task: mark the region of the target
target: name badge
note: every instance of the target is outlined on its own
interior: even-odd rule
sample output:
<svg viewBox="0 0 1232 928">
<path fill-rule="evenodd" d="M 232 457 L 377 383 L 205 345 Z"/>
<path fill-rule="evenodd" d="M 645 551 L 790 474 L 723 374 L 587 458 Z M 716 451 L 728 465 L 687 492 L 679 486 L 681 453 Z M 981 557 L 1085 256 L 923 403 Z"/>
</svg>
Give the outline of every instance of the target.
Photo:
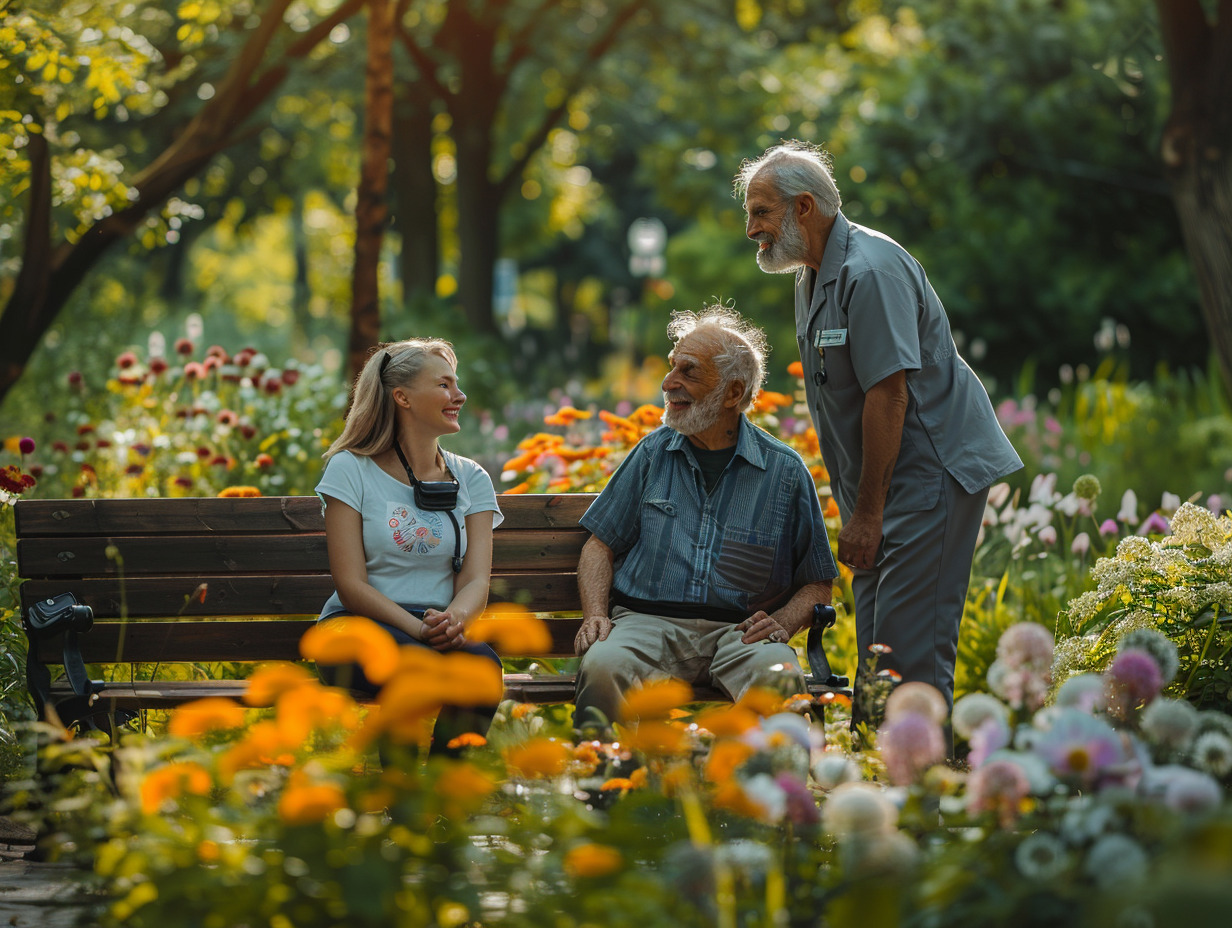
<svg viewBox="0 0 1232 928">
<path fill-rule="evenodd" d="M 833 347 L 845 345 L 847 341 L 848 329 L 839 329 L 823 330 L 819 329 L 815 331 L 814 347 L 821 349 L 828 347 Z"/>
</svg>

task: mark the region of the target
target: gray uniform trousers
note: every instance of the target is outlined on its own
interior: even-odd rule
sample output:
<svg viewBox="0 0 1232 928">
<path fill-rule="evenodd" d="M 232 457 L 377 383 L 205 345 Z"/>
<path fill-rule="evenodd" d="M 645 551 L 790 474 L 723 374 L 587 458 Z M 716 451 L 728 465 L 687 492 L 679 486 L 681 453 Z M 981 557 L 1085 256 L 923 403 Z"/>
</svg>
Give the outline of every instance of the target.
<svg viewBox="0 0 1232 928">
<path fill-rule="evenodd" d="M 938 503 L 932 510 L 884 514 L 883 538 L 873 569 L 854 571 L 853 584 L 858 649 L 861 663 L 869 657 L 869 644 L 886 644 L 893 652 L 878 657 L 877 670 L 889 668 L 899 673 L 904 681 L 920 681 L 936 687 L 952 706 L 957 643 L 974 552 L 988 497 L 988 489 L 972 494 L 967 491 L 946 471 Z"/>
</svg>

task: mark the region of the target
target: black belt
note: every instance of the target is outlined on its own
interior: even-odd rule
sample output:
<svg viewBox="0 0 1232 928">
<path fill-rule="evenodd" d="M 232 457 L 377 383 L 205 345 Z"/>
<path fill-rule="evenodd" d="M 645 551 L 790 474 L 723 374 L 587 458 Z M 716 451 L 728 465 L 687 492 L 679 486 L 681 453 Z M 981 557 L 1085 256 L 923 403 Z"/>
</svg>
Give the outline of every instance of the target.
<svg viewBox="0 0 1232 928">
<path fill-rule="evenodd" d="M 612 604 L 640 613 L 678 618 L 711 620 L 736 624 L 745 620 L 752 613 L 731 609 L 726 609 L 705 604 L 672 602 L 649 601 L 633 598 L 613 589 L 611 595 Z"/>
</svg>

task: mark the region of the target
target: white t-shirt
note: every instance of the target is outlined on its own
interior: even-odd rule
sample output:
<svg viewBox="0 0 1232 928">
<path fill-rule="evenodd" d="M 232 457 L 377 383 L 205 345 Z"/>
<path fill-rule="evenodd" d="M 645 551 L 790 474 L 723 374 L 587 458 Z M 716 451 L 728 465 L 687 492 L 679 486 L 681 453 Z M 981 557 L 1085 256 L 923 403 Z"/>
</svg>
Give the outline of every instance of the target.
<svg viewBox="0 0 1232 928">
<path fill-rule="evenodd" d="M 423 511 L 416 507 L 412 488 L 386 473 L 371 457 L 344 451 L 331 456 L 316 490 L 324 505 L 326 496 L 350 506 L 361 514 L 364 550 L 369 584 L 396 603 L 444 609 L 454 597 L 454 575 L 451 564 L 455 549 L 454 529 L 445 511 Z M 441 450 L 447 467 L 459 482 L 458 501 L 453 511 L 461 534 L 461 556 L 467 551 L 466 516 L 473 513 L 492 511 L 494 528 L 503 521 L 490 476 L 475 461 Z M 321 616 L 345 611 L 336 591 L 324 605 Z"/>
</svg>

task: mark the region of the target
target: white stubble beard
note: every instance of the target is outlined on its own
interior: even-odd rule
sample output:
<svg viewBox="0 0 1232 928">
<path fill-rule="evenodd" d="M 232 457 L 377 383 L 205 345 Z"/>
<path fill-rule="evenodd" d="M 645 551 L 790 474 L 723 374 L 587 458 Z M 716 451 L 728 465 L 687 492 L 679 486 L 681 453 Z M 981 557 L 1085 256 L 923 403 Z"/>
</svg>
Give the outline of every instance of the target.
<svg viewBox="0 0 1232 928">
<path fill-rule="evenodd" d="M 780 227 L 777 240 L 771 239 L 770 235 L 758 236 L 757 242 L 770 241 L 769 248 L 758 250 L 756 257 L 759 267 L 766 273 L 792 273 L 806 263 L 807 247 L 797 219 L 793 211 L 789 208 Z"/>
<path fill-rule="evenodd" d="M 668 402 L 671 394 L 665 394 L 665 407 L 662 422 L 686 437 L 698 434 L 707 430 L 717 422 L 721 414 L 724 390 L 717 387 L 699 401 L 695 402 L 682 412 L 674 412 Z"/>
</svg>

